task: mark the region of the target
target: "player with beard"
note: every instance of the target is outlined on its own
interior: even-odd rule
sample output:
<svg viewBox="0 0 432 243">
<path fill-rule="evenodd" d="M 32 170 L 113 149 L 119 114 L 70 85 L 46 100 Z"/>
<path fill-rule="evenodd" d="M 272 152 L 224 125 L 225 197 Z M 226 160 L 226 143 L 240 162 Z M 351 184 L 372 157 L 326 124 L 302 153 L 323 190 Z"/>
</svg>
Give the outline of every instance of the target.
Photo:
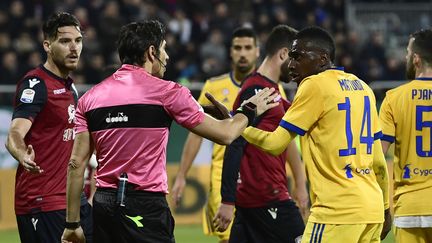
<svg viewBox="0 0 432 243">
<path fill-rule="evenodd" d="M 229 242 L 298 242 L 304 230 L 304 225 L 302 217 L 298 208 L 288 192 L 285 164 L 287 158 L 295 179 L 299 205 L 305 210 L 308 206 L 308 197 L 303 166 L 294 141 L 288 151 L 276 156 L 268 154 L 247 143 L 244 139 L 240 137 L 227 147 L 224 159 L 222 178 L 222 203 L 214 220 L 217 230 L 225 231 L 232 218 L 232 214 L 235 206 L 236 211 Z M 289 82 L 288 58 L 289 48 L 297 31 L 285 25 L 279 25 L 274 28 L 270 34 L 266 44 L 266 57 L 256 72 L 246 78 L 232 108 L 237 109 L 243 102 L 265 87 L 272 87 L 281 91 L 278 85 L 279 81 Z M 267 131 L 275 130 L 290 104 L 287 100 L 281 98 L 279 106 L 268 111 L 256 119 L 253 126 Z"/>
<path fill-rule="evenodd" d="M 72 149 L 74 137 L 75 108 L 77 103 L 78 95 L 69 74 L 77 68 L 82 48 L 82 35 L 79 22 L 74 16 L 68 13 L 56 13 L 49 18 L 43 26 L 44 41 L 43 46 L 47 54 L 47 59 L 45 63 L 30 71 L 18 82 L 12 123 L 10 128 L 6 147 L 11 154 L 19 163 L 16 174 L 15 197 L 15 209 L 21 242 L 59 242 L 65 224 L 66 208 L 66 175 L 68 162 Z M 91 208 L 82 195 L 81 200 L 81 222 L 88 242 L 92 241 Z"/>
<path fill-rule="evenodd" d="M 395 142 L 393 174 L 394 182 L 394 207 L 395 219 L 394 219 L 396 242 L 400 243 L 405 242 L 421 243 L 432 242 L 432 197 L 428 196 L 432 194 L 432 176 L 430 172 L 432 167 L 431 163 L 432 157 L 432 50 L 432 29 L 416 31 L 410 36 L 407 48 L 407 67 L 406 74 L 410 82 L 387 92 L 380 111 L 380 118 L 383 131 L 382 146 L 386 154 L 391 143 Z"/>
<path fill-rule="evenodd" d="M 212 103 L 204 96 L 207 92 L 214 96 L 216 99 L 227 107 L 231 108 L 240 88 L 242 80 L 256 69 L 256 63 L 259 56 L 259 49 L 256 34 L 253 29 L 245 27 L 239 27 L 232 33 L 230 52 L 233 69 L 231 72 L 215 77 L 209 79 L 205 83 L 198 100 L 201 105 L 208 105 Z M 211 175 L 210 188 L 206 204 L 203 210 L 203 228 L 204 234 L 217 236 L 221 242 L 227 242 L 229 238 L 229 230 L 224 232 L 219 232 L 213 227 L 212 220 L 216 213 L 221 201 L 220 191 L 221 189 L 221 180 L 223 157 L 226 147 L 215 143 L 213 147 L 211 166 Z M 203 138 L 191 132 L 188 136 L 184 146 L 179 169 L 171 194 L 176 206 L 179 206 L 184 189 L 186 185 L 186 176 L 199 150 Z"/>
</svg>

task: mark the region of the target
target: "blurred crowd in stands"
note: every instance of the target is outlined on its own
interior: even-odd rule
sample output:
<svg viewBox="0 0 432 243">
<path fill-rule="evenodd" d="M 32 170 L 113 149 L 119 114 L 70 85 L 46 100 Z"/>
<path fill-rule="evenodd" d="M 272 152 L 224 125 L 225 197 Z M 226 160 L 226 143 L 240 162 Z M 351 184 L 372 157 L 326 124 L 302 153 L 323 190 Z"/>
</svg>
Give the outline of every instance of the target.
<svg viewBox="0 0 432 243">
<path fill-rule="evenodd" d="M 339 0 L 216 0 L 57 0 L 9 0 L 0 2 L 0 54 L 1 58 L 0 75 L 0 84 L 15 84 L 26 71 L 43 62 L 42 35 L 40 28 L 43 21 L 54 11 L 66 11 L 72 13 L 80 20 L 84 34 L 84 45 L 79 68 L 73 75 L 77 83 L 96 84 L 106 76 L 106 70 L 119 65 L 115 44 L 119 28 L 128 22 L 152 19 L 158 19 L 166 24 L 168 31 L 166 37 L 168 53 L 170 57 L 165 78 L 186 84 L 192 82 L 203 82 L 207 78 L 230 70 L 229 43 L 231 32 L 238 26 L 252 26 L 259 35 L 260 43 L 264 43 L 269 32 L 276 24 L 287 24 L 298 29 L 311 25 L 319 25 L 331 31 L 338 45 L 336 64 L 344 67 L 348 71 L 356 74 L 366 82 L 377 80 L 404 80 L 404 56 L 389 56 L 385 47 L 385 37 L 379 32 L 368 33 L 367 38 L 349 29 L 345 21 L 345 0 Z"/>
</svg>

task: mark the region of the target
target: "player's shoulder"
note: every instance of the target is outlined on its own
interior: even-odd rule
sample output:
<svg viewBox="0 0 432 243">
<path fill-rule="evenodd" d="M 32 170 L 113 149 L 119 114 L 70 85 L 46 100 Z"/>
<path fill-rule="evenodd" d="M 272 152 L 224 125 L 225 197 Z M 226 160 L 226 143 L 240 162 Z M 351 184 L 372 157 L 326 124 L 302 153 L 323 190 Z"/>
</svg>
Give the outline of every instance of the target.
<svg viewBox="0 0 432 243">
<path fill-rule="evenodd" d="M 410 87 L 414 85 L 413 84 L 412 82 L 408 82 L 408 83 L 403 84 L 399 86 L 389 90 L 386 93 L 386 97 L 394 97 L 402 95 L 402 93 L 406 92 L 407 90 L 411 90 L 412 87 Z"/>
<path fill-rule="evenodd" d="M 231 81 L 230 73 L 226 73 L 224 74 L 223 74 L 209 78 L 206 82 L 209 83 L 215 84 L 228 81 Z"/>
</svg>

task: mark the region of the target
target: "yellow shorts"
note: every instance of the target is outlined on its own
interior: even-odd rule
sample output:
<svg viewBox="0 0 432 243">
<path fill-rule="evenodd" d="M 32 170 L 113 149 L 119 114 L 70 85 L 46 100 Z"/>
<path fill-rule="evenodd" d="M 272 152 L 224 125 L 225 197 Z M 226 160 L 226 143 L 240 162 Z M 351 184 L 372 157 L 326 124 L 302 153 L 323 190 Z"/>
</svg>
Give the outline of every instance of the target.
<svg viewBox="0 0 432 243">
<path fill-rule="evenodd" d="M 432 228 L 401 228 L 395 227 L 395 239 L 396 243 L 403 243 L 407 242 L 412 243 L 428 243 L 432 242 Z"/>
<path fill-rule="evenodd" d="M 216 231 L 213 225 L 213 219 L 216 214 L 221 202 L 220 186 L 219 182 L 219 187 L 214 185 L 216 183 L 213 183 L 211 188 L 209 194 L 206 205 L 204 206 L 203 213 L 203 230 L 205 235 L 217 236 L 220 240 L 229 240 L 230 233 L 233 221 L 231 222 L 226 231 L 222 232 L 220 232 Z"/>
<path fill-rule="evenodd" d="M 345 224 L 341 225 L 329 224 L 323 224 L 308 222 L 305 229 L 302 239 L 301 243 L 308 243 L 312 242 L 321 243 L 380 243 L 380 236 L 383 224 Z"/>
</svg>

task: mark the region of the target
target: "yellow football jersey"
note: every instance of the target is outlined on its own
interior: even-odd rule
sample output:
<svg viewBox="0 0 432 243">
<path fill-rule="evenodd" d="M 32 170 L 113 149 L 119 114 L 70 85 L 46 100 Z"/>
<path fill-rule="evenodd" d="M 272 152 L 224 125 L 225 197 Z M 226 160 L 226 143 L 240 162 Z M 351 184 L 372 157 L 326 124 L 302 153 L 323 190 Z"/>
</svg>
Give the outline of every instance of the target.
<svg viewBox="0 0 432 243">
<path fill-rule="evenodd" d="M 231 72 L 210 79 L 206 81 L 203 87 L 197 102 L 202 105 L 209 105 L 212 103 L 205 97 L 205 93 L 208 92 L 218 101 L 224 104 L 228 109 L 232 109 L 235 100 L 239 92 L 241 83 L 235 80 L 232 72 Z M 214 144 L 212 155 L 212 181 L 217 180 L 221 181 L 221 177 L 223 160 L 225 150 L 225 146 Z M 279 91 L 282 97 L 286 99 L 286 95 L 282 85 L 279 84 Z"/>
<path fill-rule="evenodd" d="M 242 135 L 247 141 L 273 154 L 278 154 L 287 146 L 294 133 L 301 135 L 301 148 L 309 181 L 312 206 L 309 222 L 332 224 L 351 224 L 380 223 L 384 221 L 384 208 L 388 208 L 387 180 L 385 159 L 378 138 L 382 136 L 373 91 L 362 81 L 355 76 L 336 69 L 330 69 L 304 79 L 300 84 L 292 105 L 283 118 L 278 128 L 273 132 L 267 132 L 249 126 Z M 378 179 L 376 174 L 381 175 Z M 375 172 L 374 168 L 380 170 Z"/>
<path fill-rule="evenodd" d="M 200 95 L 197 101 L 202 105 L 209 105 L 212 103 L 205 97 L 205 93 L 208 92 L 218 101 L 225 105 L 228 109 L 232 109 L 235 100 L 239 91 L 240 87 L 240 82 L 235 81 L 232 72 L 231 72 L 210 79 L 206 81 L 203 87 Z M 225 147 L 217 144 L 214 144 L 212 155 L 212 167 L 214 167 L 213 162 L 217 160 L 219 165 L 215 166 L 221 171 L 222 166 Z M 219 177 L 220 180 L 220 174 Z"/>
<path fill-rule="evenodd" d="M 380 111 L 380 118 L 383 131 L 383 140 L 391 142 L 395 142 L 394 161 L 394 207 L 396 216 L 407 216 L 432 215 L 432 181 L 432 78 L 423 79 L 419 78 L 387 92 Z"/>
<path fill-rule="evenodd" d="M 292 105 L 281 121 L 281 126 L 302 135 L 300 139 L 303 156 L 311 189 L 311 200 L 312 204 L 310 222 L 337 224 L 366 223 L 376 223 L 383 222 L 383 216 L 384 206 L 382 193 L 373 170 L 373 145 L 375 140 L 381 136 L 381 132 L 374 93 L 366 84 L 354 75 L 335 69 L 331 69 L 304 79 L 300 84 Z"/>
</svg>

